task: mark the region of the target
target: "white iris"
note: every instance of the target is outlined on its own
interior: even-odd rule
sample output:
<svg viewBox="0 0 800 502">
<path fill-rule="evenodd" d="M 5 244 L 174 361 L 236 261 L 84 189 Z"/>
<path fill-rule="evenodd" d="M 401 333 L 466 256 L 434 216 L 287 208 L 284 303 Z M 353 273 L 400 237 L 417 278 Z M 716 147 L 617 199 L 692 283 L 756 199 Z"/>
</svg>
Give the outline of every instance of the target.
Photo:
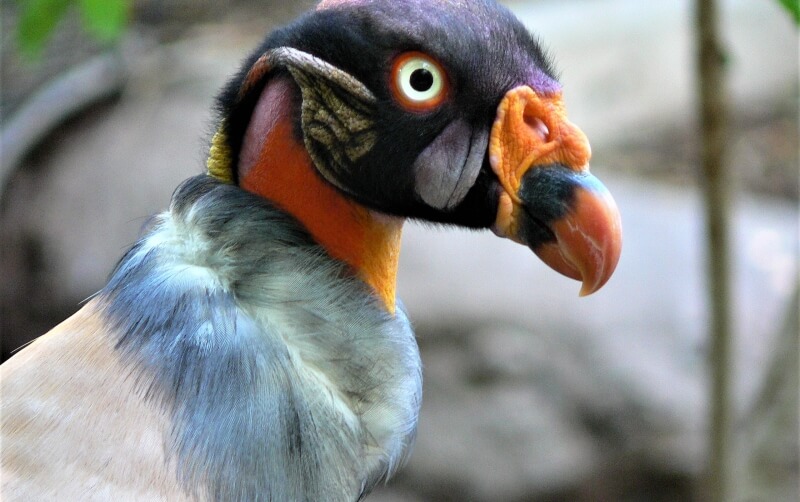
<svg viewBox="0 0 800 502">
<path fill-rule="evenodd" d="M 414 57 L 403 63 L 397 74 L 397 87 L 408 100 L 415 102 L 424 102 L 438 97 L 444 88 L 443 78 L 438 67 L 429 60 L 419 57 Z"/>
</svg>

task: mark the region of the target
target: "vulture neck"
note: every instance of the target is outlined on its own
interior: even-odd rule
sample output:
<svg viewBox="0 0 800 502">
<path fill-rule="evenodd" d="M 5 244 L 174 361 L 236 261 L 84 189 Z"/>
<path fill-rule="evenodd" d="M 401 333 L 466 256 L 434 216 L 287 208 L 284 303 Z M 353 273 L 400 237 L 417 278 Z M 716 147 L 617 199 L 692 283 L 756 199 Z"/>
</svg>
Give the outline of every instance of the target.
<svg viewBox="0 0 800 502">
<path fill-rule="evenodd" d="M 293 109 L 298 101 L 295 96 L 299 91 L 290 77 L 277 77 L 268 83 L 259 100 L 247 130 L 240 155 L 239 182 L 242 187 L 273 202 L 301 222 L 312 236 L 331 256 L 348 264 L 362 280 L 372 287 L 389 311 L 394 315 L 396 303 L 396 283 L 403 219 L 382 214 L 369 209 L 346 197 L 319 175 L 302 141 L 294 133 Z"/>
</svg>

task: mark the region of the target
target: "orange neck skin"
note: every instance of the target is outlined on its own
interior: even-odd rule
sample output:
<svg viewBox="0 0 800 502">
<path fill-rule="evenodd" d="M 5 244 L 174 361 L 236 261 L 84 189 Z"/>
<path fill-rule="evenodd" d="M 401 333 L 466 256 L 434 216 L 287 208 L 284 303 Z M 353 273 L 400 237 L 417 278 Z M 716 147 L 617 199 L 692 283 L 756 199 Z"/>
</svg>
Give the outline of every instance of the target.
<svg viewBox="0 0 800 502">
<path fill-rule="evenodd" d="M 295 138 L 291 119 L 293 96 L 297 91 L 294 82 L 286 78 L 272 80 L 263 92 L 247 130 L 240 156 L 239 180 L 242 187 L 273 202 L 299 220 L 316 240 L 331 256 L 348 264 L 377 294 L 391 314 L 395 312 L 396 279 L 400 248 L 403 219 L 384 215 L 368 209 L 344 196 L 318 174 L 302 142 Z"/>
</svg>

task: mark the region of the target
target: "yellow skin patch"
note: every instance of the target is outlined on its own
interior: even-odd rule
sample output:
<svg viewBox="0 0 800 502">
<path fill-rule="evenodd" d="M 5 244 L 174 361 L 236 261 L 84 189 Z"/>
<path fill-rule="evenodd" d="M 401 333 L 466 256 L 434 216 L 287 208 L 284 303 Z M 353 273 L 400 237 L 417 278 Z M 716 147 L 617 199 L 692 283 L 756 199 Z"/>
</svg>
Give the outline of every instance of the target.
<svg viewBox="0 0 800 502">
<path fill-rule="evenodd" d="M 226 140 L 225 134 L 220 130 L 214 134 L 209 152 L 209 156 L 207 160 L 207 169 L 209 175 L 227 184 L 233 184 L 233 171 L 231 163 L 231 152 Z"/>
<path fill-rule="evenodd" d="M 577 171 L 587 171 L 591 150 L 585 134 L 567 119 L 561 93 L 545 97 L 540 96 L 527 86 L 520 86 L 508 92 L 499 105 L 495 121 L 492 128 L 489 145 L 490 163 L 503 189 L 499 202 L 494 231 L 517 242 L 517 215 L 522 203 L 518 194 L 523 176 L 532 168 L 553 163 L 560 163 Z"/>
</svg>

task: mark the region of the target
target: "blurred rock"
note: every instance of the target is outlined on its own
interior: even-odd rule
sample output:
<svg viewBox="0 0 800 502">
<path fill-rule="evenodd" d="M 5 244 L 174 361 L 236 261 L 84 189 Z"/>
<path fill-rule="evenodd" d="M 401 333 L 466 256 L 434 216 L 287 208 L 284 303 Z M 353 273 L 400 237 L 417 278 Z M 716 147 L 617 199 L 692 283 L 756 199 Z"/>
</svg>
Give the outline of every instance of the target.
<svg viewBox="0 0 800 502">
<path fill-rule="evenodd" d="M 594 145 L 626 143 L 632 136 L 640 139 L 660 135 L 664 124 L 674 124 L 688 130 L 695 127 L 694 71 L 695 67 L 694 2 L 690 0 L 647 2 L 636 0 L 547 0 L 539 2 L 511 1 L 510 6 L 551 51 L 557 63 L 571 120 L 581 126 Z M 777 1 L 742 0 L 720 0 L 720 18 L 728 55 L 731 97 L 739 109 L 757 108 L 782 95 L 797 96 L 798 69 L 800 62 L 796 28 L 791 18 Z"/>
<path fill-rule="evenodd" d="M 621 208 L 626 242 L 620 265 L 609 284 L 590 298 L 577 299 L 578 283 L 555 275 L 526 249 L 488 234 L 429 230 L 412 225 L 406 232 L 400 270 L 400 292 L 415 322 L 423 351 L 426 385 L 419 444 L 406 475 L 439 475 L 441 484 L 471 487 L 469 500 L 493 500 L 491 494 L 504 487 L 502 500 L 524 500 L 512 487 L 534 486 L 559 492 L 559 487 L 619 479 L 634 466 L 638 476 L 651 475 L 684 482 L 673 495 L 682 501 L 690 492 L 685 482 L 696 477 L 702 468 L 707 410 L 705 352 L 706 300 L 703 290 L 702 233 L 698 193 L 611 178 L 607 181 Z M 797 209 L 794 205 L 743 197 L 737 202 L 736 235 L 736 400 L 740 420 L 762 384 L 793 284 L 797 277 Z M 481 406 L 518 439 L 519 451 L 498 439 L 491 430 L 481 429 Z M 482 480 L 475 458 L 494 458 L 501 476 L 480 472 L 499 484 Z M 541 465 L 549 465 L 571 481 L 560 484 L 543 473 Z M 469 458 L 469 467 L 442 461 L 441 451 L 451 452 L 451 458 Z M 631 486 L 607 487 L 610 499 L 624 495 Z M 459 425 L 465 416 L 471 427 Z M 517 398 L 504 401 L 511 391 Z"/>
<path fill-rule="evenodd" d="M 696 128 L 695 71 L 694 1 L 686 0 L 643 2 L 638 0 L 564 1 L 545 0 L 535 3 L 515 1 L 509 3 L 531 29 L 538 34 L 554 56 L 564 87 L 564 94 L 571 120 L 580 126 L 593 142 L 593 163 L 620 172 L 684 183 L 695 178 L 700 141 Z M 797 199 L 800 193 L 798 133 L 798 116 L 800 52 L 796 27 L 778 1 L 720 0 L 721 27 L 727 51 L 727 66 L 732 103 L 730 131 L 729 167 L 737 183 L 762 192 Z"/>
<path fill-rule="evenodd" d="M 798 414 L 800 394 L 800 361 L 798 357 L 800 350 L 800 286 L 799 282 L 785 320 L 777 346 L 767 367 L 767 374 L 761 385 L 761 392 L 745 419 L 738 425 L 742 431 L 737 442 L 737 448 L 741 453 L 736 466 L 736 492 L 741 494 L 742 500 L 797 500 L 798 471 L 800 467 L 800 436 L 797 432 L 800 425 Z"/>
</svg>

